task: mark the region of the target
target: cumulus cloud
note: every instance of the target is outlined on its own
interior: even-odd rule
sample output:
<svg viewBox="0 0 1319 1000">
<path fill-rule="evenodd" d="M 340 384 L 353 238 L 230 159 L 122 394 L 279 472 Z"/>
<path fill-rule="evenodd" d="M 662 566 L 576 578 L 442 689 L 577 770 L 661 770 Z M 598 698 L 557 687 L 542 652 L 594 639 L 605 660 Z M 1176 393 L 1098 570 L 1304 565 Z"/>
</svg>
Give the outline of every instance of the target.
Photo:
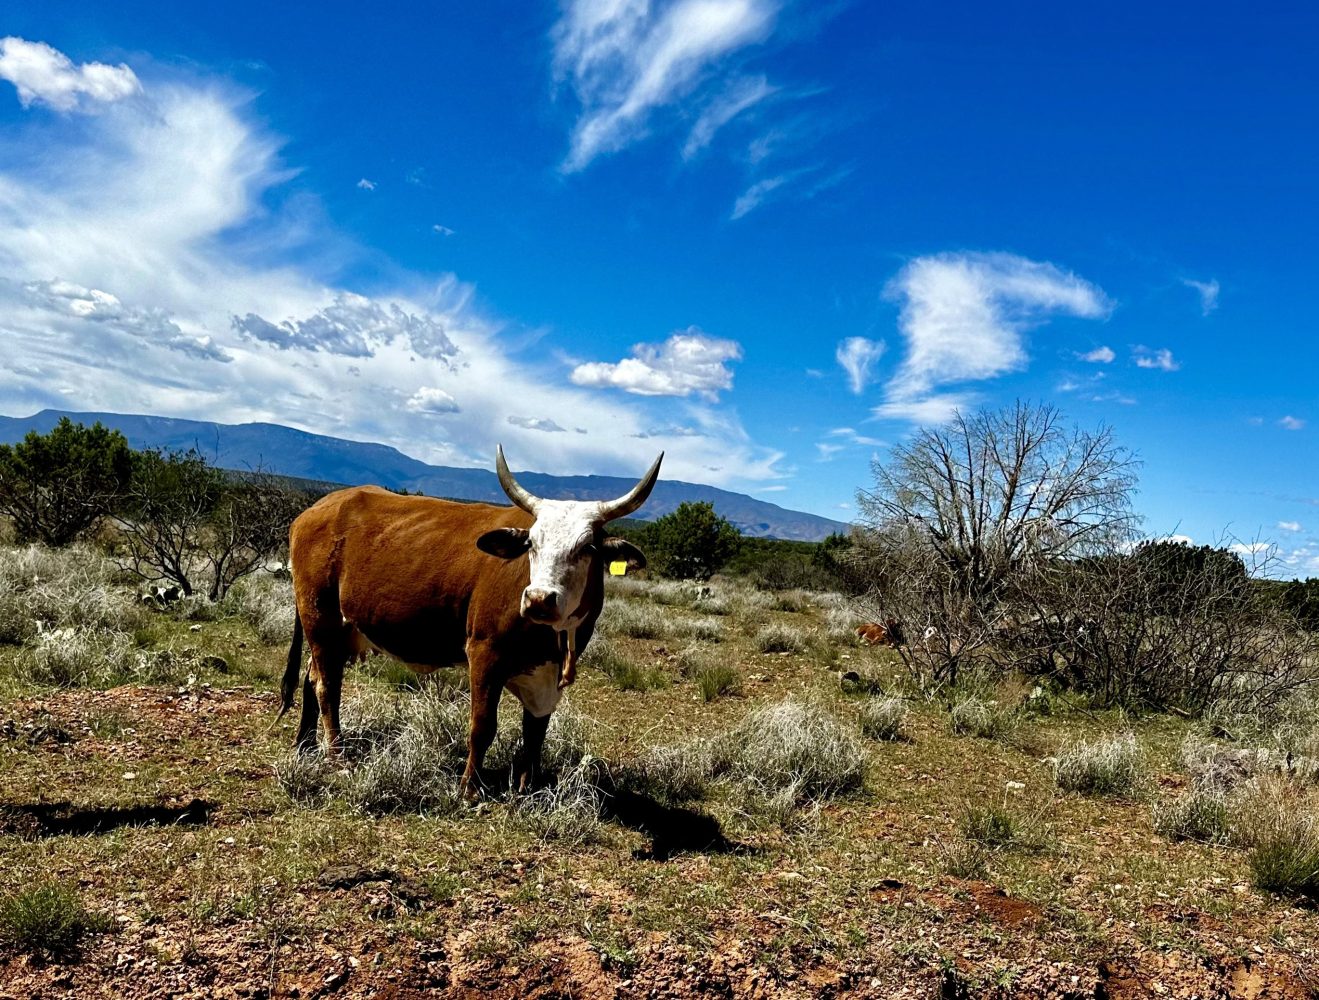
<svg viewBox="0 0 1319 1000">
<path fill-rule="evenodd" d="M 140 84 L 134 72 L 124 64 L 114 66 L 97 62 L 76 64 L 67 56 L 47 44 L 10 36 L 0 39 L 0 78 L 15 84 L 20 102 L 25 108 L 39 103 L 64 112 L 88 108 L 92 105 L 117 101 L 140 92 Z"/>
<path fill-rule="evenodd" d="M 460 408 L 452 395 L 448 392 L 440 388 L 431 386 L 421 386 L 407 401 L 405 405 L 407 409 L 413 412 L 437 415 L 460 412 Z"/>
<path fill-rule="evenodd" d="M 735 51 L 766 38 L 772 30 L 778 6 L 774 0 L 679 0 L 653 4 L 645 0 L 567 0 L 561 18 L 553 29 L 554 65 L 559 80 L 570 81 L 581 107 L 563 167 L 566 172 L 580 171 L 598 156 L 618 151 L 646 134 L 654 113 L 685 99 Z M 740 102 L 747 108 L 753 90 L 733 99 L 725 89 L 706 110 L 711 116 L 702 131 L 710 136 L 742 109 L 732 110 Z"/>
<path fill-rule="evenodd" d="M 1202 315 L 1207 316 L 1217 308 L 1220 289 L 1219 282 L 1215 279 L 1205 282 L 1193 279 L 1183 279 L 1184 285 L 1195 290 L 1199 297 Z"/>
<path fill-rule="evenodd" d="M 1281 427 L 1287 430 L 1294 431 L 1302 430 L 1306 425 L 1306 420 L 1290 415 L 1284 415 L 1278 422 Z"/>
<path fill-rule="evenodd" d="M 567 431 L 552 419 L 536 417 L 511 415 L 506 418 L 509 424 L 526 429 L 545 432 L 552 432 L 563 433 Z"/>
<path fill-rule="evenodd" d="M 476 302 L 472 286 L 452 276 L 394 271 L 366 295 L 341 280 L 363 256 L 361 247 L 305 209 L 308 195 L 287 190 L 293 171 L 280 158 L 282 139 L 263 126 L 252 110 L 253 97 L 219 78 L 157 80 L 145 74 L 134 99 L 104 102 L 73 129 L 63 117 L 35 116 L 13 140 L 35 155 L 7 157 L 0 167 L 0 321 L 7 363 L 0 365 L 0 396 L 11 414 L 51 408 L 146 413 L 230 422 L 267 421 L 361 441 L 380 441 L 428 462 L 489 468 L 496 441 L 557 473 L 635 474 L 639 444 L 632 434 L 654 429 L 654 444 L 667 450 L 666 476 L 739 487 L 777 479 L 781 453 L 754 443 L 731 411 L 698 414 L 690 401 L 618 399 L 570 384 L 542 351 L 528 358 L 501 336 L 501 324 Z M 443 437 L 425 435 L 426 413 L 443 412 L 449 399 L 461 400 L 463 417 L 447 423 Z M 507 419 L 531 413 L 587 433 L 551 433 Z M 697 427 L 699 437 L 665 433 L 670 425 Z"/>
<path fill-rule="evenodd" d="M 776 88 L 770 85 L 764 75 L 750 78 L 739 78 L 731 82 L 726 89 L 705 108 L 697 119 L 690 132 L 682 153 L 683 159 L 691 159 L 708 146 L 717 132 L 736 117 L 774 93 Z"/>
<path fill-rule="evenodd" d="M 733 373 L 726 363 L 742 358 L 741 346 L 734 341 L 710 337 L 694 326 L 675 334 L 661 344 L 637 344 L 632 347 L 632 356 L 616 363 L 596 362 L 578 365 L 572 370 L 571 379 L 577 385 L 599 388 L 610 387 L 645 396 L 688 396 L 694 394 L 714 401 L 720 391 L 732 389 Z"/>
<path fill-rule="evenodd" d="M 1180 370 L 1181 364 L 1175 360 L 1170 349 L 1164 348 L 1152 350 L 1143 346 L 1137 346 L 1133 351 L 1134 363 L 1140 368 L 1161 370 L 1167 372 Z"/>
<path fill-rule="evenodd" d="M 1278 529 L 1292 533 L 1297 533 L 1303 530 L 1300 523 L 1296 521 L 1280 521 L 1276 524 Z"/>
<path fill-rule="evenodd" d="M 907 343 L 904 359 L 886 386 L 886 400 L 875 411 L 876 416 L 925 422 L 945 419 L 970 397 L 964 394 L 938 392 L 939 386 L 989 379 L 1024 367 L 1027 361 L 1023 331 L 1055 314 L 1101 320 L 1112 308 L 1101 288 L 1052 264 L 1003 253 L 950 253 L 913 259 L 890 284 L 887 294 L 900 303 L 899 329 Z"/>
<path fill-rule="evenodd" d="M 1107 364 L 1111 363 L 1115 360 L 1116 354 L 1109 346 L 1103 345 L 1088 352 L 1078 353 L 1077 356 L 1080 360 L 1091 363 Z"/>
<path fill-rule="evenodd" d="M 356 187 L 362 190 L 373 191 L 377 189 L 377 183 L 364 177 L 356 183 Z"/>
<path fill-rule="evenodd" d="M 873 378 L 873 367 L 886 350 L 885 341 L 873 341 L 859 336 L 847 338 L 839 343 L 836 349 L 836 359 L 847 375 L 849 387 L 854 394 L 860 394 Z"/>
<path fill-rule="evenodd" d="M 383 304 L 363 296 L 341 291 L 331 304 L 302 319 L 287 319 L 276 324 L 252 313 L 231 319 L 234 328 L 247 336 L 272 344 L 281 349 L 299 348 L 351 357 L 371 357 L 378 347 L 399 340 L 419 355 L 451 364 L 458 350 L 445 331 L 444 324 L 434 316 L 406 311 L 396 303 Z"/>
</svg>

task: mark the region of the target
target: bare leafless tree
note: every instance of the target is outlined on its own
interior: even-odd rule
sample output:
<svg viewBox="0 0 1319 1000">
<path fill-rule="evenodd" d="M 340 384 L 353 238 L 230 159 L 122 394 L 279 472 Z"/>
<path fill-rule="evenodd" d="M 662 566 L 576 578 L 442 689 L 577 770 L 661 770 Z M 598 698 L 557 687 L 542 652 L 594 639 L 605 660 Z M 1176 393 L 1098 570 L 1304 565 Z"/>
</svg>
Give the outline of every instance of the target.
<svg viewBox="0 0 1319 1000">
<path fill-rule="evenodd" d="M 904 537 L 926 546 L 947 571 L 950 583 L 978 608 L 990 609 L 1011 577 L 1032 565 L 1109 549 L 1131 535 L 1135 521 L 1130 504 L 1136 464 L 1130 453 L 1116 444 L 1107 426 L 1091 432 L 1067 426 L 1056 408 L 1019 402 L 1005 409 L 956 414 L 947 425 L 921 429 L 910 443 L 893 448 L 887 459 L 876 458 L 872 466 L 875 487 L 857 494 L 863 522 L 883 535 L 901 527 Z"/>
</svg>

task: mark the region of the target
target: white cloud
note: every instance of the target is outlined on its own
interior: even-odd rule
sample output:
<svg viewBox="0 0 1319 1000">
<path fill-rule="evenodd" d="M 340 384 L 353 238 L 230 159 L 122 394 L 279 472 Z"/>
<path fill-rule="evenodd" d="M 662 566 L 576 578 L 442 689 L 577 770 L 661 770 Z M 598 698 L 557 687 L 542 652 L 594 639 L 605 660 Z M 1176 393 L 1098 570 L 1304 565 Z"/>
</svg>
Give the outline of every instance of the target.
<svg viewBox="0 0 1319 1000">
<path fill-rule="evenodd" d="M 1284 415 L 1278 422 L 1280 426 L 1287 430 L 1294 431 L 1302 430 L 1306 425 L 1306 420 L 1290 415 Z"/>
<path fill-rule="evenodd" d="M 661 344 L 637 344 L 632 347 L 632 356 L 616 363 L 596 362 L 578 365 L 572 370 L 571 379 L 577 385 L 597 388 L 610 387 L 645 396 L 688 396 L 694 394 L 713 400 L 720 391 L 732 389 L 733 374 L 726 363 L 743 357 L 740 346 L 734 341 L 709 337 L 694 326 L 675 334 Z"/>
<path fill-rule="evenodd" d="M 502 440 L 511 459 L 563 474 L 638 474 L 651 457 L 632 434 L 657 428 L 653 443 L 667 451 L 664 476 L 741 487 L 779 478 L 780 452 L 755 444 L 731 411 L 703 412 L 689 401 L 620 399 L 572 386 L 543 350 L 527 356 L 500 336 L 501 326 L 458 278 L 385 269 L 394 276 L 365 296 L 342 284 L 363 250 L 306 209 L 309 195 L 286 190 L 293 173 L 279 158 L 282 140 L 262 126 L 251 109 L 253 97 L 218 79 L 161 81 L 145 76 L 137 99 L 107 103 L 72 127 L 63 117 L 37 116 L 4 140 L 24 153 L 0 163 L 0 319 L 6 363 L 0 366 L 0 397 L 7 413 L 30 413 L 43 407 L 155 414 L 230 422 L 269 421 L 319 433 L 392 445 L 426 462 L 490 468 L 495 443 Z M 442 393 L 461 402 L 463 416 L 434 437 L 420 409 L 443 407 Z M 549 433 L 507 421 L 525 413 L 588 433 Z M 696 427 L 699 436 L 664 433 L 674 425 Z"/>
<path fill-rule="evenodd" d="M 373 181 L 364 177 L 356 183 L 356 187 L 363 190 L 370 191 L 376 190 L 378 185 Z"/>
<path fill-rule="evenodd" d="M 1296 521 L 1278 521 L 1277 528 L 1284 531 L 1295 533 L 1302 531 L 1302 527 L 1300 523 Z"/>
<path fill-rule="evenodd" d="M 407 401 L 405 405 L 407 409 L 413 412 L 437 415 L 460 412 L 460 408 L 453 396 L 448 392 L 437 387 L 427 386 L 421 386 Z"/>
<path fill-rule="evenodd" d="M 745 190 L 736 200 L 730 215 L 731 220 L 740 219 L 761 205 L 769 195 L 793 179 L 794 173 L 786 173 L 757 181 Z"/>
<path fill-rule="evenodd" d="M 233 317 L 233 326 L 237 331 L 285 350 L 296 347 L 311 351 L 321 351 L 351 357 L 371 357 L 380 347 L 398 340 L 419 355 L 451 364 L 459 351 L 447 334 L 442 321 L 427 313 L 410 313 L 395 303 L 385 305 L 360 295 L 341 291 L 333 302 L 303 319 L 287 319 L 275 324 L 254 313 Z"/>
<path fill-rule="evenodd" d="M 511 415 L 506 418 L 509 424 L 526 429 L 545 432 L 565 433 L 565 429 L 550 418 Z"/>
<path fill-rule="evenodd" d="M 87 108 L 82 99 L 99 103 L 115 102 L 140 92 L 140 83 L 132 70 L 124 64 L 116 66 L 95 62 L 76 64 L 64 54 L 46 44 L 10 36 L 0 39 L 0 78 L 15 84 L 21 105 L 44 104 L 58 111 L 70 111 Z"/>
<path fill-rule="evenodd" d="M 819 461 L 830 461 L 839 452 L 845 450 L 845 446 L 828 442 L 817 442 L 815 446 L 819 455 Z"/>
<path fill-rule="evenodd" d="M 435 224 L 431 227 L 432 231 L 439 235 L 446 236 L 451 236 L 455 234 L 455 230 L 441 224 Z"/>
<path fill-rule="evenodd" d="M 757 487 L 755 491 L 758 492 L 780 492 L 788 490 L 789 487 L 785 485 L 780 484 L 778 485 L 772 485 Z"/>
<path fill-rule="evenodd" d="M 732 52 L 765 39 L 771 32 L 778 5 L 772 0 L 675 0 L 662 4 L 639 0 L 567 0 L 562 17 L 553 29 L 555 70 L 559 79 L 570 79 L 581 108 L 562 169 L 568 172 L 581 170 L 598 156 L 617 151 L 644 136 L 654 113 L 689 96 Z M 710 136 L 716 127 L 712 118 Z"/>
<path fill-rule="evenodd" d="M 1088 352 L 1076 354 L 1078 358 L 1083 361 L 1093 363 L 1107 364 L 1113 362 L 1116 356 L 1115 352 L 1106 344 Z"/>
<path fill-rule="evenodd" d="M 951 253 L 913 259 L 891 283 L 887 294 L 902 303 L 898 327 L 906 340 L 906 356 L 886 388 L 886 401 L 874 410 L 876 416 L 925 422 L 944 420 L 969 397 L 961 394 L 940 394 L 935 391 L 945 384 L 989 379 L 1024 367 L 1028 359 L 1023 342 L 1024 330 L 1056 314 L 1099 320 L 1107 315 L 1111 306 L 1100 288 L 1054 265 L 1008 254 Z"/>
<path fill-rule="evenodd" d="M 873 367 L 886 350 L 885 341 L 874 341 L 861 337 L 849 337 L 839 343 L 836 349 L 836 359 L 847 375 L 849 387 L 853 393 L 860 394 L 873 379 Z"/>
<path fill-rule="evenodd" d="M 843 438 L 853 444 L 869 447 L 880 447 L 886 444 L 883 440 L 860 434 L 850 427 L 840 427 L 829 431 L 829 437 Z"/>
<path fill-rule="evenodd" d="M 1171 350 L 1164 348 L 1152 350 L 1143 346 L 1138 346 L 1132 350 L 1135 363 L 1140 368 L 1161 370 L 1167 372 L 1180 370 L 1181 364 L 1174 359 Z"/>
<path fill-rule="evenodd" d="M 1217 308 L 1220 290 L 1219 282 L 1215 279 L 1205 282 L 1192 279 L 1183 279 L 1183 284 L 1195 290 L 1199 296 L 1202 315 L 1207 316 Z"/>
<path fill-rule="evenodd" d="M 682 153 L 683 159 L 691 159 L 708 146 L 717 132 L 736 117 L 775 92 L 776 88 L 770 85 L 764 76 L 736 79 L 704 109 L 691 129 Z"/>
</svg>

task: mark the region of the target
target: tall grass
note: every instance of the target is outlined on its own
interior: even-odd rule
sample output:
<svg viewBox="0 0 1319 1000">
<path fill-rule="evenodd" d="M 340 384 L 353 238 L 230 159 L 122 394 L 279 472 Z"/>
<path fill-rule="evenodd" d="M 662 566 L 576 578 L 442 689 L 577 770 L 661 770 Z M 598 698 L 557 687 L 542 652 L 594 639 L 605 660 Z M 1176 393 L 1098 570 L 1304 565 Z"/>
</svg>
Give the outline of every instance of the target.
<svg viewBox="0 0 1319 1000">
<path fill-rule="evenodd" d="M 866 757 L 859 735 L 820 706 L 790 700 L 751 711 L 738 726 L 714 739 L 710 748 L 712 773 L 749 783 L 772 793 L 790 793 L 796 801 L 831 796 L 861 788 Z"/>
<path fill-rule="evenodd" d="M 58 550 L 35 545 L 0 548 L 0 643 L 21 644 L 35 640 L 42 632 L 68 628 L 132 633 L 148 620 L 150 613 L 128 588 L 115 584 L 116 567 L 95 550 L 81 544 Z"/>
<path fill-rule="evenodd" d="M 1138 796 L 1148 785 L 1148 764 L 1144 753 L 1133 733 L 1122 736 L 1094 741 L 1081 741 L 1061 751 L 1054 761 L 1055 780 L 1060 789 L 1092 795 L 1111 796 Z"/>
</svg>

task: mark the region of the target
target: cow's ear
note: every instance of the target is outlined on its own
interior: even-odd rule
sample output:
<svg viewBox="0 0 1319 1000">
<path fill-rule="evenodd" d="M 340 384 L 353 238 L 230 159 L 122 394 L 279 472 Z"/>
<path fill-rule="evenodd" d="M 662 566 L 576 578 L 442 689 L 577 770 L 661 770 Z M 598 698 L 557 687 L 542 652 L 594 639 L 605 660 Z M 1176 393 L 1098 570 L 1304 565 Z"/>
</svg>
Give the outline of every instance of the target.
<svg viewBox="0 0 1319 1000">
<path fill-rule="evenodd" d="M 506 527 L 486 532 L 477 539 L 476 544 L 479 549 L 493 556 L 505 559 L 516 558 L 526 552 L 530 545 L 529 532 L 525 529 Z"/>
<path fill-rule="evenodd" d="M 645 555 L 633 544 L 621 538 L 615 537 L 608 537 L 602 542 L 601 547 L 606 563 L 618 561 L 625 561 L 630 569 L 643 569 L 648 564 Z"/>
</svg>

